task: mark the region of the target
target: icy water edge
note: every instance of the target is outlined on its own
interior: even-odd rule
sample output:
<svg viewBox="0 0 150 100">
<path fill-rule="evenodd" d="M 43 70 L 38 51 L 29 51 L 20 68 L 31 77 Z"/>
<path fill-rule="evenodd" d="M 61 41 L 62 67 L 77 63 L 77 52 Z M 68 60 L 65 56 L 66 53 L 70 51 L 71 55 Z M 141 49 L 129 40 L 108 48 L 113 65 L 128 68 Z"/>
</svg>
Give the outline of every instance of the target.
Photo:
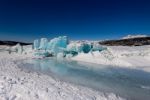
<svg viewBox="0 0 150 100">
<path fill-rule="evenodd" d="M 112 92 L 118 95 L 127 99 L 128 100 L 150 100 L 150 73 L 138 70 L 132 69 L 119 68 L 119 67 L 108 66 L 93 64 L 81 62 L 71 61 L 63 60 L 59 60 L 51 58 L 47 58 L 49 59 L 35 59 L 25 60 L 20 62 L 22 68 L 32 71 L 36 71 L 37 72 L 42 73 L 56 77 L 62 80 L 63 81 L 65 81 L 80 85 L 87 87 L 92 88 L 99 91 L 106 92 Z"/>
</svg>

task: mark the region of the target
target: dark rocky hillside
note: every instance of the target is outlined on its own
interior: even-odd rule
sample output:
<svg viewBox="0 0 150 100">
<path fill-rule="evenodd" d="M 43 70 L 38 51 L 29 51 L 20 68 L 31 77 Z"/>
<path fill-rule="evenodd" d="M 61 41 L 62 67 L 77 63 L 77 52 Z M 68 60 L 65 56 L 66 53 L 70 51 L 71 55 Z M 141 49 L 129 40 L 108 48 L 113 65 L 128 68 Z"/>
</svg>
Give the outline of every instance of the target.
<svg viewBox="0 0 150 100">
<path fill-rule="evenodd" d="M 123 39 L 117 40 L 109 40 L 98 42 L 102 45 L 113 46 L 139 46 L 146 45 L 150 45 L 150 37 L 138 37 L 136 38 Z"/>
<path fill-rule="evenodd" d="M 19 45 L 31 45 L 33 43 L 26 43 L 13 41 L 0 41 L 0 45 L 6 45 L 13 46 L 19 43 L 21 44 Z"/>
</svg>

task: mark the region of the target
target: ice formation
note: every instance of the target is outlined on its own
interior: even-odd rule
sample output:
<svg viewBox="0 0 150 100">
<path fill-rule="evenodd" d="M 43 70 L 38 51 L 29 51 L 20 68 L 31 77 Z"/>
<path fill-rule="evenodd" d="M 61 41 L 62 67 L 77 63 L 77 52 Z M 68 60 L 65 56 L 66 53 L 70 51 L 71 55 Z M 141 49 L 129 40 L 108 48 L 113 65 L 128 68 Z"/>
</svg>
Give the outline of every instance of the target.
<svg viewBox="0 0 150 100">
<path fill-rule="evenodd" d="M 69 54 L 69 57 L 74 56 L 81 52 L 82 52 L 82 48 L 83 50 L 82 45 L 83 44 L 77 43 L 72 43 L 68 44 L 65 52 L 67 58 Z"/>
<path fill-rule="evenodd" d="M 58 56 L 56 55 L 61 56 L 57 54 L 62 53 L 63 53 L 64 58 L 65 57 L 69 57 L 66 55 L 72 56 L 79 55 L 77 54 L 82 52 L 85 53 L 89 53 L 91 50 L 91 52 L 94 51 L 101 51 L 105 49 L 105 48 L 101 46 L 97 43 L 93 43 L 93 44 L 90 42 L 73 42 L 69 43 L 67 36 L 59 36 L 59 37 L 51 39 L 48 43 L 48 40 L 45 38 L 41 38 L 40 45 L 39 47 L 39 42 L 38 40 L 34 40 L 34 44 L 33 45 L 35 51 L 36 49 L 36 51 L 35 55 L 39 55 L 46 56 L 48 55 L 48 53 L 52 55 L 57 57 Z M 45 52 L 47 53 L 42 53 Z"/>
<path fill-rule="evenodd" d="M 40 45 L 39 49 L 44 50 L 48 49 L 47 48 L 48 41 L 47 38 L 41 38 Z"/>
<path fill-rule="evenodd" d="M 68 38 L 65 36 L 60 36 L 58 37 L 53 39 L 48 42 L 49 41 L 45 38 L 41 38 L 40 45 L 38 48 L 38 44 L 38 40 L 34 40 L 34 46 L 33 46 L 36 51 L 38 49 L 38 53 L 36 52 L 36 55 L 44 55 L 42 50 L 45 50 L 45 52 L 48 52 L 57 56 L 58 53 L 63 52 L 66 48 L 69 42 L 68 43 Z"/>
<path fill-rule="evenodd" d="M 39 40 L 34 40 L 34 42 L 33 46 L 36 51 L 39 47 Z"/>
<path fill-rule="evenodd" d="M 85 43 L 81 44 L 84 46 L 82 48 L 84 49 L 82 49 L 84 53 L 89 53 L 91 49 L 91 45 L 87 43 Z"/>
<path fill-rule="evenodd" d="M 106 49 L 107 48 L 102 46 L 98 43 L 91 43 L 93 44 L 89 43 L 71 43 L 67 45 L 67 51 L 74 51 L 79 53 L 82 52 L 87 53 L 91 51 L 101 51 Z"/>
<path fill-rule="evenodd" d="M 60 35 L 60 37 L 52 39 L 48 44 L 47 49 L 51 51 L 52 53 L 56 54 L 60 52 L 63 52 L 66 47 L 67 47 L 68 43 L 68 38 L 66 36 L 62 36 L 62 38 Z"/>
<path fill-rule="evenodd" d="M 98 43 L 97 42 L 95 43 L 94 43 L 90 42 L 92 43 L 88 42 L 83 42 L 75 43 L 77 42 L 73 42 L 69 44 L 68 43 L 67 48 L 65 52 L 67 58 L 68 54 L 72 55 L 70 56 L 74 56 L 78 55 L 78 53 L 84 52 L 82 53 L 87 53 L 95 51 L 100 51 L 108 49 L 107 48 L 102 46 Z"/>
</svg>

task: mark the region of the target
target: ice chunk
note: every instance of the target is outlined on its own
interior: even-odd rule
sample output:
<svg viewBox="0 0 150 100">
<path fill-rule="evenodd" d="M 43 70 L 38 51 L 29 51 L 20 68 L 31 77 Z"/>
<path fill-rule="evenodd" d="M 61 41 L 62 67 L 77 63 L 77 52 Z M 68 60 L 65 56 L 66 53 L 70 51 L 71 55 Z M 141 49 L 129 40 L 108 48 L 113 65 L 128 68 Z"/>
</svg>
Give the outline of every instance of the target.
<svg viewBox="0 0 150 100">
<path fill-rule="evenodd" d="M 102 46 L 98 43 L 92 43 L 94 44 L 90 43 L 82 42 L 80 43 L 71 43 L 67 46 L 67 50 L 68 52 L 72 52 L 72 51 L 80 53 L 80 52 L 87 53 L 91 51 L 100 51 L 108 49 L 107 48 Z"/>
<path fill-rule="evenodd" d="M 48 49 L 47 48 L 48 42 L 47 38 L 41 38 L 40 45 L 39 49 L 44 50 Z"/>
<path fill-rule="evenodd" d="M 91 45 L 87 43 L 83 43 L 82 45 L 83 45 L 82 49 L 84 53 L 86 53 L 90 52 L 91 48 Z"/>
<path fill-rule="evenodd" d="M 91 51 L 101 51 L 105 49 L 105 48 L 98 44 L 99 43 L 94 43 L 83 41 L 85 42 L 73 42 L 69 44 L 68 38 L 65 36 L 60 36 L 56 38 L 54 38 L 48 42 L 49 41 L 45 38 L 41 38 L 40 45 L 39 47 L 39 42 L 38 40 L 34 40 L 34 45 L 33 45 L 35 50 L 39 49 L 37 50 L 39 51 L 38 55 L 45 55 L 46 54 L 41 53 L 43 54 L 41 54 L 40 50 L 42 50 L 46 52 L 48 51 L 51 54 L 55 55 L 57 58 L 57 56 L 58 53 L 63 53 L 64 56 L 67 56 L 69 54 L 72 56 L 74 56 L 81 52 L 85 53 L 89 53 Z M 58 55 L 59 56 L 61 54 Z"/>
<path fill-rule="evenodd" d="M 67 46 L 68 42 L 68 38 L 66 36 L 62 36 L 62 38 L 60 35 L 60 37 L 52 39 L 48 44 L 47 47 L 47 49 L 51 50 L 51 53 L 52 51 L 55 55 L 56 54 L 60 52 L 64 52 L 63 51 Z"/>
<path fill-rule="evenodd" d="M 91 49 L 91 45 L 87 43 L 70 43 L 67 47 L 67 51 L 70 52 L 77 52 L 77 53 L 81 52 L 88 53 Z"/>
<path fill-rule="evenodd" d="M 34 40 L 33 48 L 36 50 L 39 48 L 39 40 Z"/>
</svg>

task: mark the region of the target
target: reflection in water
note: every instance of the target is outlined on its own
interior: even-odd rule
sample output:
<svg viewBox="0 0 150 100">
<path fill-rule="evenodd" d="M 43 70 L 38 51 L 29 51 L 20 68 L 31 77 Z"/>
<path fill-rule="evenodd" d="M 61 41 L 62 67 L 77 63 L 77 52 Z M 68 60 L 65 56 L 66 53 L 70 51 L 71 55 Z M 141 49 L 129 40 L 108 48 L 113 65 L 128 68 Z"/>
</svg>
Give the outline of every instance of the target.
<svg viewBox="0 0 150 100">
<path fill-rule="evenodd" d="M 21 62 L 23 68 L 25 68 L 29 70 L 35 71 L 46 74 L 55 76 L 64 81 L 68 81 L 77 84 L 92 88 L 98 90 L 106 92 L 112 92 L 126 98 L 130 100 L 150 100 L 150 77 L 150 73 L 147 73 L 143 71 L 127 69 L 110 67 L 111 66 L 105 66 L 80 62 L 66 61 L 59 61 L 55 59 L 51 58 L 49 59 L 38 59 L 26 60 Z"/>
</svg>

